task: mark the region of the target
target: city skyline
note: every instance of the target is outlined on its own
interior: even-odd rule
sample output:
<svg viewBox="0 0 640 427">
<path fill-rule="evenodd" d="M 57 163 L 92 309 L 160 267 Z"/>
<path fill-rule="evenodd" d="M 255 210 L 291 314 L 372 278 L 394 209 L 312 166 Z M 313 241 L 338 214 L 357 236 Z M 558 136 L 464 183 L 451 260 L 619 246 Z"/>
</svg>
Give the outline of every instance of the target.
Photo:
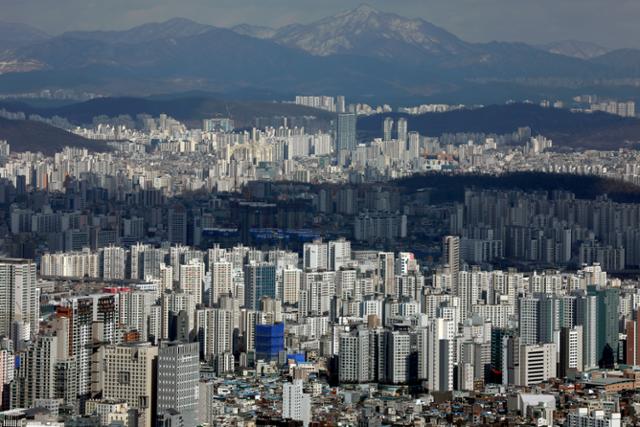
<svg viewBox="0 0 640 427">
<path fill-rule="evenodd" d="M 558 0 L 324 0 L 2 0 L 2 20 L 24 22 L 47 31 L 0 21 L 0 427 L 166 427 L 476 426 L 615 427 L 640 424 L 640 58 L 639 1 Z"/>
</svg>

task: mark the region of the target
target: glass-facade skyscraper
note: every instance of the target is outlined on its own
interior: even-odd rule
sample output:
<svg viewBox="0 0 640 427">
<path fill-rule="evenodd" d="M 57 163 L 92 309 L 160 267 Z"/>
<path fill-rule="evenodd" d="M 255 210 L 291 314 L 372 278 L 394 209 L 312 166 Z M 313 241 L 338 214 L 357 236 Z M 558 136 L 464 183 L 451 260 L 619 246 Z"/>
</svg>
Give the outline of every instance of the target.
<svg viewBox="0 0 640 427">
<path fill-rule="evenodd" d="M 274 264 L 268 263 L 256 263 L 245 266 L 245 307 L 254 310 L 259 310 L 260 297 L 267 296 L 276 299 L 276 268 Z"/>
<path fill-rule="evenodd" d="M 355 149 L 356 145 L 356 129 L 357 117 L 355 113 L 344 113 L 338 115 L 337 124 L 336 146 L 338 151 L 351 151 Z"/>
</svg>

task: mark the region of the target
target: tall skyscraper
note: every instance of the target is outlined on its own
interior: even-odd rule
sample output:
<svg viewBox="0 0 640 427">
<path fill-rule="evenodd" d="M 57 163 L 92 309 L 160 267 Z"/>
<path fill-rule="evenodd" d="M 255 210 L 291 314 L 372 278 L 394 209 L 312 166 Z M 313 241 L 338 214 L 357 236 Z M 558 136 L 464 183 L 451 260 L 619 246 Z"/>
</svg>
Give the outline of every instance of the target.
<svg viewBox="0 0 640 427">
<path fill-rule="evenodd" d="M 453 390 L 454 343 L 455 325 L 453 321 L 442 318 L 437 318 L 432 320 L 429 328 L 427 348 L 427 352 L 424 356 L 428 359 L 426 365 L 429 371 L 428 376 L 428 388 L 432 391 L 449 391 Z"/>
<path fill-rule="evenodd" d="M 596 353 L 599 365 L 604 366 L 610 366 L 617 361 L 618 356 L 619 334 L 619 309 L 620 291 L 616 288 L 599 288 L 595 286 L 588 286 L 588 295 L 592 295 L 596 297 L 596 302 L 597 306 Z"/>
<path fill-rule="evenodd" d="M 371 334 L 369 330 L 364 328 L 360 328 L 355 331 L 340 334 L 339 357 L 338 356 L 339 365 L 339 377 L 340 383 L 367 383 L 372 381 L 374 377 L 374 370 L 371 364 L 373 358 L 371 356 L 372 347 L 370 343 L 370 338 Z"/>
<path fill-rule="evenodd" d="M 627 364 L 635 366 L 640 366 L 640 314 L 637 309 L 632 312 L 632 320 L 627 320 L 625 327 L 627 338 L 625 360 Z"/>
<path fill-rule="evenodd" d="M 597 334 L 598 330 L 597 321 L 597 298 L 592 295 L 579 295 L 576 300 L 576 325 L 582 326 L 583 330 L 583 370 L 589 370 L 597 368 L 599 359 Z"/>
<path fill-rule="evenodd" d="M 420 134 L 417 132 L 409 132 L 408 137 L 408 143 L 406 147 L 407 151 L 407 160 L 417 159 L 420 155 Z M 455 232 L 457 231 L 452 231 Z"/>
<path fill-rule="evenodd" d="M 355 149 L 356 145 L 356 133 L 357 117 L 355 113 L 343 113 L 338 115 L 337 123 L 336 144 L 338 151 L 351 151 Z"/>
<path fill-rule="evenodd" d="M 309 425 L 311 417 L 311 396 L 303 392 L 303 380 L 294 380 L 292 384 L 288 382 L 283 385 L 283 409 L 282 414 L 283 418 L 298 421 L 302 421 L 304 427 Z"/>
<path fill-rule="evenodd" d="M 204 308 L 196 311 L 196 334 L 200 347 L 200 354 L 204 360 L 213 362 L 217 356 L 233 351 L 233 333 L 234 327 L 233 323 L 232 312 L 228 310 L 208 308 Z"/>
<path fill-rule="evenodd" d="M 180 287 L 184 292 L 194 296 L 197 305 L 202 303 L 202 291 L 205 272 L 205 267 L 203 262 L 198 260 L 193 259 L 187 264 L 180 266 Z"/>
<path fill-rule="evenodd" d="M 383 291 L 385 295 L 395 295 L 395 254 L 392 252 L 380 252 L 378 255 L 378 273 L 380 278 Z"/>
<path fill-rule="evenodd" d="M 11 407 L 30 407 L 34 406 L 36 399 L 53 399 L 57 397 L 55 393 L 55 368 L 57 360 L 57 353 L 58 343 L 56 335 L 41 336 L 33 343 L 31 343 L 28 349 L 19 355 L 20 363 L 16 365 L 16 368 L 14 380 L 11 384 Z"/>
<path fill-rule="evenodd" d="M 195 318 L 194 314 L 197 303 L 194 296 L 192 294 L 184 292 L 168 291 L 162 294 L 161 307 L 161 339 L 169 339 L 171 322 L 172 316 L 183 311 L 185 312 L 188 318 L 188 325 L 187 327 L 190 332 L 193 328 L 195 323 Z"/>
<path fill-rule="evenodd" d="M 328 244 L 328 269 L 332 271 L 338 271 L 342 267 L 347 265 L 351 259 L 351 242 L 344 239 L 340 239 L 335 241 L 330 241 Z"/>
<path fill-rule="evenodd" d="M 336 99 L 336 112 L 339 113 L 345 113 L 346 111 L 346 101 L 345 96 L 337 96 Z"/>
<path fill-rule="evenodd" d="M 397 137 L 398 141 L 405 142 L 407 141 L 408 130 L 407 121 L 405 118 L 401 118 L 398 120 L 397 131 Z"/>
<path fill-rule="evenodd" d="M 532 345 L 539 343 L 539 307 L 540 301 L 536 298 L 529 296 L 519 298 L 519 308 L 518 306 L 519 319 L 520 337 L 523 344 Z"/>
<path fill-rule="evenodd" d="M 181 205 L 173 205 L 168 211 L 168 239 L 171 244 L 187 244 L 187 216 L 186 209 Z"/>
<path fill-rule="evenodd" d="M 199 354 L 198 343 L 171 343 L 163 342 L 158 350 L 157 377 L 157 411 L 158 415 L 174 410 L 181 414 L 185 426 L 197 425 L 199 392 Z"/>
<path fill-rule="evenodd" d="M 412 363 L 410 358 L 411 352 L 411 336 L 409 330 L 396 330 L 392 331 L 387 331 L 385 336 L 386 346 L 385 363 L 386 361 L 386 377 L 387 381 L 393 384 L 407 384 L 411 379 Z"/>
<path fill-rule="evenodd" d="M 106 280 L 123 280 L 126 276 L 126 251 L 123 247 L 111 246 L 103 248 L 101 252 L 102 277 Z"/>
<path fill-rule="evenodd" d="M 256 311 L 259 307 L 260 298 L 265 295 L 276 299 L 276 269 L 274 264 L 268 263 L 255 263 L 245 266 L 245 307 Z"/>
<path fill-rule="evenodd" d="M 327 244 L 317 239 L 316 241 L 305 243 L 303 247 L 303 265 L 305 269 L 312 270 L 328 270 L 328 257 L 329 257 Z"/>
<path fill-rule="evenodd" d="M 445 236 L 443 239 L 443 263 L 448 264 L 451 272 L 453 276 L 453 280 L 457 282 L 457 276 L 460 269 L 460 238 L 457 236 Z"/>
<path fill-rule="evenodd" d="M 283 271 L 281 280 L 282 286 L 278 296 L 284 304 L 297 304 L 299 301 L 300 292 L 302 280 L 302 271 L 296 268 L 290 268 Z"/>
<path fill-rule="evenodd" d="M 229 262 L 220 261 L 211 263 L 211 288 L 210 305 L 216 305 L 221 295 L 228 295 L 232 292 L 233 286 L 232 273 L 233 275 L 233 264 Z"/>
<path fill-rule="evenodd" d="M 36 265 L 33 261 L 24 259 L 0 259 L 0 335 L 10 337 L 16 342 L 29 339 L 38 333 L 39 306 L 36 273 Z M 18 332 L 22 336 L 14 336 Z M 19 327 L 15 328 L 18 323 Z"/>
<path fill-rule="evenodd" d="M 583 352 L 583 331 L 582 326 L 576 326 L 572 328 L 565 327 L 560 330 L 560 359 L 558 364 L 559 370 L 558 375 L 561 379 L 572 373 L 581 372 L 583 369 L 583 360 L 582 356 Z"/>
<path fill-rule="evenodd" d="M 90 370 L 91 356 L 91 327 L 93 320 L 93 299 L 90 297 L 79 297 L 66 300 L 59 306 L 57 307 L 56 316 L 60 321 L 60 325 L 65 325 L 68 329 L 62 332 L 67 335 L 69 343 L 69 356 L 73 358 L 72 367 L 68 371 L 74 373 L 73 383 L 76 384 L 77 397 L 81 400 L 88 398 L 90 394 L 90 386 L 91 374 Z"/>
<path fill-rule="evenodd" d="M 391 117 L 387 117 L 384 119 L 383 126 L 383 140 L 386 141 L 391 141 L 392 139 L 392 134 L 394 123 L 393 119 Z"/>
</svg>

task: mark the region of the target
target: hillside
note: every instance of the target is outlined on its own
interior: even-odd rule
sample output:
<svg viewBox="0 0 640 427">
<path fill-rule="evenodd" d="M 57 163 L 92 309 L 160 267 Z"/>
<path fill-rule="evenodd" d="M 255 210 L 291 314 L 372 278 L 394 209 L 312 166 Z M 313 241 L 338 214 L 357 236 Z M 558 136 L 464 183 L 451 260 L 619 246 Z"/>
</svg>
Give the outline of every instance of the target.
<svg viewBox="0 0 640 427">
<path fill-rule="evenodd" d="M 49 125 L 41 122 L 25 120 L 11 120 L 0 118 L 0 140 L 6 140 L 10 143 L 12 152 L 23 152 L 27 151 L 36 152 L 43 152 L 44 154 L 51 155 L 67 146 L 82 148 L 86 148 L 93 151 L 107 151 L 108 147 L 103 142 L 90 140 Z"/>
<path fill-rule="evenodd" d="M 435 137 L 447 133 L 473 133 L 502 134 L 514 132 L 520 127 L 529 126 L 534 134 L 541 134 L 554 139 L 554 145 L 567 148 L 614 149 L 628 145 L 627 141 L 635 142 L 640 141 L 640 120 L 620 117 L 603 113 L 574 113 L 564 109 L 543 108 L 532 104 L 511 104 L 490 106 L 483 108 L 468 110 L 461 110 L 444 113 L 430 113 L 419 115 L 397 114 L 383 114 L 360 118 L 358 122 L 358 132 L 364 138 L 382 137 L 382 128 L 385 117 L 399 118 L 406 117 L 409 131 L 416 131 L 423 135 Z"/>
<path fill-rule="evenodd" d="M 640 203 L 640 186 L 630 183 L 604 177 L 532 172 L 517 172 L 497 176 L 493 175 L 464 174 L 456 175 L 436 173 L 422 174 L 396 180 L 391 183 L 408 193 L 430 189 L 431 203 L 442 203 L 456 201 L 464 201 L 464 191 L 469 188 L 507 190 L 538 191 L 552 192 L 559 190 L 572 192 L 580 199 L 594 199 L 605 194 L 611 199 L 617 202 L 630 203 Z"/>
<path fill-rule="evenodd" d="M 92 123 L 93 118 L 99 116 L 116 117 L 122 115 L 128 115 L 134 118 L 139 114 L 148 114 L 156 117 L 163 113 L 197 127 L 202 119 L 219 116 L 234 118 L 238 127 L 253 126 L 255 117 L 271 117 L 282 116 L 293 117 L 310 116 L 315 117 L 318 121 L 326 123 L 333 119 L 333 114 L 325 111 L 291 104 L 257 101 L 225 101 L 203 96 L 135 98 L 130 97 L 114 98 L 99 98 L 89 101 L 52 108 L 39 108 L 20 103 L 0 102 L 0 108 L 4 108 L 10 111 L 20 111 L 30 114 L 37 114 L 44 117 L 61 116 L 78 125 Z"/>
</svg>

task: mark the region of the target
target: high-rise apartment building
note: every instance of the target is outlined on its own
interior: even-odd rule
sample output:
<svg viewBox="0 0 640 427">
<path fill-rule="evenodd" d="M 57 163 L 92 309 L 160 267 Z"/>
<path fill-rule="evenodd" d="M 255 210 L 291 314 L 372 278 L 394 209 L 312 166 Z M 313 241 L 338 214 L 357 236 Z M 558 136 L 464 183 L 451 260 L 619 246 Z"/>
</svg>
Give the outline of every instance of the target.
<svg viewBox="0 0 640 427">
<path fill-rule="evenodd" d="M 5 259 L 0 259 L 0 335 L 11 338 L 15 341 L 27 340 L 36 335 L 38 331 L 39 305 L 36 272 L 36 265 L 33 261 L 22 259 Z"/>
<path fill-rule="evenodd" d="M 328 269 L 332 271 L 338 271 L 342 267 L 346 266 L 350 262 L 351 258 L 351 242 L 345 239 L 341 239 L 337 240 L 328 242 Z"/>
<path fill-rule="evenodd" d="M 339 378 L 341 383 L 365 383 L 373 381 L 374 370 L 371 363 L 372 361 L 371 353 L 373 349 L 371 342 L 371 332 L 367 329 L 361 328 L 351 332 L 343 333 L 340 335 L 339 356 Z"/>
<path fill-rule="evenodd" d="M 193 296 L 197 304 L 204 302 L 202 300 L 205 271 L 205 267 L 204 262 L 194 259 L 187 264 L 180 265 L 180 281 L 179 279 L 180 289 L 184 292 Z"/>
<path fill-rule="evenodd" d="M 211 263 L 211 290 L 210 305 L 216 305 L 221 295 L 228 295 L 233 292 L 233 264 L 230 262 L 220 261 Z"/>
<path fill-rule="evenodd" d="M 383 140 L 386 141 L 391 141 L 392 139 L 393 125 L 394 127 L 394 120 L 390 117 L 388 117 L 384 119 L 383 124 Z"/>
<path fill-rule="evenodd" d="M 305 393 L 304 392 L 302 380 L 294 380 L 292 384 L 288 382 L 283 385 L 283 407 L 282 414 L 283 418 L 298 421 L 302 421 L 304 427 L 309 425 L 311 418 L 311 396 Z"/>
<path fill-rule="evenodd" d="M 305 270 L 327 270 L 329 262 L 329 253 L 327 244 L 321 240 L 317 240 L 303 245 L 303 265 Z"/>
<path fill-rule="evenodd" d="M 217 356 L 233 352 L 233 332 L 234 328 L 233 321 L 233 313 L 228 310 L 208 308 L 204 308 L 196 310 L 196 334 L 200 348 L 200 354 L 203 360 L 210 361 L 214 361 Z"/>
<path fill-rule="evenodd" d="M 407 121 L 405 118 L 401 118 L 398 120 L 397 129 L 397 140 L 403 143 L 406 143 L 408 134 L 408 128 Z"/>
<path fill-rule="evenodd" d="M 455 281 L 457 280 L 457 276 L 460 269 L 460 238 L 457 236 L 445 236 L 443 239 L 443 263 L 448 265 L 453 276 Z"/>
</svg>

